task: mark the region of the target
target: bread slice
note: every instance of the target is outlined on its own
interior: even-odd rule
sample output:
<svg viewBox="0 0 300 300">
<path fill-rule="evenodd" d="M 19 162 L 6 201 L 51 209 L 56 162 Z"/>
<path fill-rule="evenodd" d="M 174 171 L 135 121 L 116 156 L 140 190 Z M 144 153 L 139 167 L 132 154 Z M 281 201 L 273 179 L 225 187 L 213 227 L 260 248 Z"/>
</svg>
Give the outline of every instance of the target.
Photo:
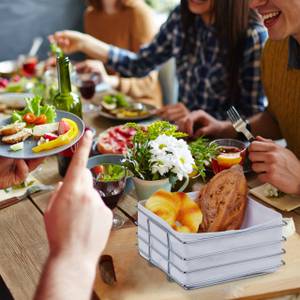
<svg viewBox="0 0 300 300">
<path fill-rule="evenodd" d="M 33 133 L 34 138 L 39 138 L 43 136 L 47 133 L 53 133 L 57 131 L 58 129 L 59 123 L 57 122 L 53 123 L 45 124 L 42 125 L 38 125 L 33 128 Z"/>
<path fill-rule="evenodd" d="M 0 135 L 7 136 L 15 134 L 25 128 L 26 124 L 25 122 L 20 122 L 22 123 L 16 123 L 7 125 L 0 128 Z"/>
<path fill-rule="evenodd" d="M 15 144 L 21 142 L 25 140 L 32 135 L 32 130 L 27 128 L 25 128 L 20 131 L 12 135 L 6 136 L 2 138 L 2 142 L 6 144 Z"/>
</svg>

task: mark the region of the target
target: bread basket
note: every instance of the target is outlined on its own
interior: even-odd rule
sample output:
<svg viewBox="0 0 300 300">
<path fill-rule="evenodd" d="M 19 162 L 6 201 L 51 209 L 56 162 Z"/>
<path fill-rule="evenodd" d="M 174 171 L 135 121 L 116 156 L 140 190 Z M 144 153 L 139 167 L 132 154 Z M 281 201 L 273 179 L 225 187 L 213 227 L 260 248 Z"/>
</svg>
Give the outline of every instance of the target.
<svg viewBox="0 0 300 300">
<path fill-rule="evenodd" d="M 225 282 L 274 272 L 283 264 L 282 257 L 285 252 L 283 248 L 283 243 L 285 239 L 282 235 L 282 228 L 284 224 L 281 214 L 260 204 L 253 199 L 249 198 L 245 216 L 241 229 L 221 232 L 190 234 L 177 232 L 170 227 L 166 222 L 144 207 L 146 201 L 139 201 L 138 206 L 138 246 L 140 255 L 165 272 L 169 278 L 173 280 L 186 289 L 198 288 Z M 189 196 L 193 199 L 197 199 L 198 193 L 190 193 Z"/>
</svg>

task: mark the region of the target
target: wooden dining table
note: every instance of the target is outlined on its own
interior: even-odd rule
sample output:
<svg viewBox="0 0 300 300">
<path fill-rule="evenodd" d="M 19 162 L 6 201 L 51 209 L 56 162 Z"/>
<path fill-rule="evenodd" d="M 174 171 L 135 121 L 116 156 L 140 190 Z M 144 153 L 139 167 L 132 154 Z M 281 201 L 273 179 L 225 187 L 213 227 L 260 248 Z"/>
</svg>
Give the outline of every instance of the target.
<svg viewBox="0 0 300 300">
<path fill-rule="evenodd" d="M 284 217 L 293 218 L 296 226 L 296 232 L 285 241 L 285 251 L 284 260 L 286 264 L 274 273 L 266 275 L 188 291 L 169 280 L 163 272 L 152 266 L 138 254 L 136 233 L 137 229 L 134 223 L 123 214 L 121 209 L 134 218 L 137 218 L 137 201 L 133 192 L 122 198 L 116 211 L 125 221 L 124 227 L 112 231 L 104 254 L 112 255 L 116 276 L 116 282 L 111 285 L 104 283 L 98 269 L 93 292 L 93 299 L 109 300 L 114 299 L 130 300 L 141 299 L 145 300 L 174 299 L 265 299 L 287 295 L 294 295 L 300 293 L 300 211 L 295 211 L 288 213 L 283 213 Z M 43 215 L 48 203 L 50 192 L 31 195 L 21 202 L 4 209 L 0 210 L 0 275 L 2 280 L 0 284 L 0 299 L 28 300 L 33 298 L 43 267 L 48 255 L 48 245 L 44 225 Z M 62 179 L 58 173 L 56 157 L 48 157 L 33 175 L 44 184 L 55 185 Z M 120 124 L 115 121 L 106 119 L 94 112 L 86 114 L 84 118 L 87 125 L 96 129 L 97 134 L 110 127 Z M 247 177 L 249 187 L 256 187 L 259 183 L 254 175 Z"/>
</svg>

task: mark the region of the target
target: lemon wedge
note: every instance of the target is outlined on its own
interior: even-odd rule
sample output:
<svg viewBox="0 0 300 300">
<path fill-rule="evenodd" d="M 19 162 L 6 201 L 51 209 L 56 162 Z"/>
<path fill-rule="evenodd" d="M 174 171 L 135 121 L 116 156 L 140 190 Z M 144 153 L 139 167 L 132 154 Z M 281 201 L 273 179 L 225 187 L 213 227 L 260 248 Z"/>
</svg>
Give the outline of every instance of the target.
<svg viewBox="0 0 300 300">
<path fill-rule="evenodd" d="M 230 167 L 234 165 L 238 164 L 242 161 L 242 157 L 241 157 L 240 153 L 222 153 L 217 156 L 217 161 L 220 166 L 226 167 Z"/>
</svg>

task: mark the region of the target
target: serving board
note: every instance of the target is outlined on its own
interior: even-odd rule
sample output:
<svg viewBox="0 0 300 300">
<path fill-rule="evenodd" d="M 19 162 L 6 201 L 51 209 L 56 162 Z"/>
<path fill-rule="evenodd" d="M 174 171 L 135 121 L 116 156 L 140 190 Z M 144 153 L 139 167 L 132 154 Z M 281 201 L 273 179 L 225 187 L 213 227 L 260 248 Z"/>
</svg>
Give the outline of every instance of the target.
<svg viewBox="0 0 300 300">
<path fill-rule="evenodd" d="M 146 260 L 139 256 L 136 243 L 136 227 L 133 227 L 112 231 L 109 241 L 104 253 L 112 256 L 117 280 L 113 287 L 102 282 L 98 269 L 94 289 L 101 300 L 117 300 L 121 299 L 126 300 L 151 300 L 170 299 L 174 300 L 197 299 L 237 299 L 250 297 L 254 299 L 258 299 L 260 295 L 271 297 L 275 296 L 300 292 L 300 258 L 299 254 L 300 242 L 300 236 L 295 234 L 289 238 L 285 245 L 287 253 L 284 257 L 286 265 L 280 268 L 277 272 L 268 275 L 244 280 L 236 281 L 211 287 L 188 291 L 185 290 L 175 283 L 169 281 L 164 273 L 155 267 L 150 266 Z"/>
</svg>

